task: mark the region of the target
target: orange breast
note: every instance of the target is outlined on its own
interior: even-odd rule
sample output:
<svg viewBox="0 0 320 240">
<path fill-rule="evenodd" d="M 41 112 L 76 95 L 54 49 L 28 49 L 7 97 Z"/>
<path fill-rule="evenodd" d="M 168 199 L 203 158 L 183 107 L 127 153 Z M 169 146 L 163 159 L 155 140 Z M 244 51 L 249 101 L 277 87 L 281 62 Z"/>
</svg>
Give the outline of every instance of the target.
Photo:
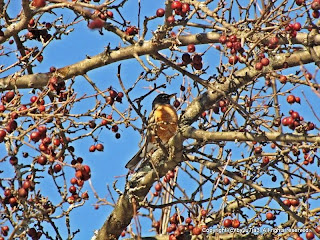
<svg viewBox="0 0 320 240">
<path fill-rule="evenodd" d="M 163 143 L 167 143 L 171 137 L 175 134 L 177 130 L 178 118 L 176 111 L 173 106 L 172 106 L 168 104 L 167 105 L 163 105 L 156 107 L 158 108 L 154 111 L 155 123 L 155 132 L 158 137 Z"/>
</svg>

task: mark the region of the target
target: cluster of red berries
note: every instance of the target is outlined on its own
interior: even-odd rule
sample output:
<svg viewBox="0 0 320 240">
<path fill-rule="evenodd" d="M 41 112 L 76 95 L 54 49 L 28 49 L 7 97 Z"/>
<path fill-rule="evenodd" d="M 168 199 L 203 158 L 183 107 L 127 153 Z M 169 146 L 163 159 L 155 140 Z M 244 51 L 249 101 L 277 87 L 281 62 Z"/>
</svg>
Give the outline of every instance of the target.
<svg viewBox="0 0 320 240">
<path fill-rule="evenodd" d="M 177 223 L 178 225 L 180 222 L 181 225 L 178 226 L 182 232 L 186 229 L 184 229 L 185 226 L 181 224 L 182 222 L 184 222 L 184 217 L 179 215 L 176 213 L 174 214 L 169 218 L 169 222 L 170 224 L 167 229 L 168 234 L 169 233 L 173 232 L 177 230 Z M 180 230 L 179 234 L 180 236 L 180 232 L 181 232 Z"/>
<path fill-rule="evenodd" d="M 152 195 L 156 196 L 160 196 L 159 195 L 162 189 L 162 184 L 161 183 L 157 183 L 154 188 L 155 190 L 154 194 Z"/>
<path fill-rule="evenodd" d="M 41 42 L 42 40 L 45 42 L 46 42 L 53 36 L 47 32 L 50 30 L 52 26 L 52 24 L 48 22 L 45 22 L 40 25 L 38 22 L 38 24 L 40 28 L 37 28 L 37 24 L 33 18 L 29 20 L 28 25 L 28 31 L 25 36 L 28 39 L 32 40 L 34 39 Z M 41 54 L 40 56 L 42 56 Z M 39 62 L 39 59 L 38 60 Z"/>
<path fill-rule="evenodd" d="M 1 233 L 3 236 L 7 236 L 9 231 L 9 227 L 7 226 L 2 226 L 1 229 Z"/>
<path fill-rule="evenodd" d="M 176 213 L 171 216 L 169 220 L 170 224 L 167 229 L 167 232 L 170 233 L 169 238 L 170 240 L 174 240 L 178 239 L 179 236 L 187 232 L 191 232 L 193 236 L 194 235 L 199 235 L 204 231 L 202 230 L 207 229 L 207 226 L 203 224 L 204 225 L 194 226 L 192 223 L 192 219 L 189 217 L 185 219 L 184 218 L 183 216 L 180 216 Z M 160 227 L 160 222 L 155 222 L 154 224 L 153 222 L 153 227 L 158 231 Z M 206 210 L 202 209 L 201 214 L 202 216 L 206 216 L 207 212 Z M 182 223 L 185 222 L 185 224 Z"/>
<path fill-rule="evenodd" d="M 123 92 L 116 92 L 115 90 L 111 89 L 109 89 L 109 96 L 106 97 L 106 102 L 111 105 L 116 101 L 122 103 L 122 99 L 124 95 Z M 106 115 L 105 113 L 101 113 L 101 118 L 103 118 L 100 124 L 102 126 L 106 126 L 112 123 L 113 121 L 112 115 Z M 100 143 L 98 144 L 89 146 L 89 152 L 102 151 L 104 150 L 104 145 Z M 118 140 L 121 136 L 122 135 L 118 132 L 119 128 L 117 124 L 115 124 L 111 126 L 111 131 L 115 133 L 116 140 L 117 138 Z M 88 126 L 93 129 L 94 128 L 97 126 L 94 120 L 90 121 L 89 120 Z"/>
<path fill-rule="evenodd" d="M 230 49 L 230 53 L 232 54 L 229 58 L 229 63 L 233 65 L 234 64 L 235 64 L 239 61 L 239 57 L 235 54 L 240 53 L 241 55 L 244 51 L 244 48 L 243 50 L 239 37 L 238 39 L 236 35 L 227 36 L 225 35 L 221 35 L 219 39 L 219 42 L 227 47 L 227 49 Z"/>
<path fill-rule="evenodd" d="M 306 233 L 306 239 L 309 240 L 313 240 L 315 236 L 313 232 L 310 231 Z M 299 236 L 294 239 L 296 240 L 305 240 L 301 237 Z"/>
<path fill-rule="evenodd" d="M 102 115 L 101 113 L 101 117 L 106 118 L 101 121 L 101 125 L 105 126 L 113 122 L 112 115 L 105 116 L 107 115 L 103 113 Z M 116 140 L 117 138 L 118 140 L 121 136 L 122 135 L 118 132 L 119 128 L 117 124 L 115 124 L 111 126 L 111 131 L 115 133 Z M 118 100 L 119 102 L 119 99 Z"/>
<path fill-rule="evenodd" d="M 64 90 L 66 90 L 65 82 L 63 81 L 61 81 L 59 82 L 57 77 L 56 76 L 52 76 L 49 80 L 48 85 L 50 90 L 52 91 L 56 91 L 59 96 L 59 99 L 57 99 L 61 102 L 66 100 L 68 95 Z M 51 68 L 53 70 L 51 66 L 50 70 L 51 72 Z"/>
<path fill-rule="evenodd" d="M 67 201 L 71 204 L 75 202 L 75 201 L 80 199 L 79 194 L 77 192 L 78 190 L 76 186 L 73 185 L 69 187 L 69 191 L 72 195 L 68 197 Z M 89 196 L 87 192 L 83 192 L 81 195 L 81 199 L 87 200 L 89 197 Z"/>
<path fill-rule="evenodd" d="M 33 191 L 34 189 L 33 175 L 29 174 L 23 182 L 22 185 L 21 189 L 20 187 L 18 191 L 18 196 L 24 198 L 26 198 L 28 195 L 28 191 Z"/>
<path fill-rule="evenodd" d="M 240 39 L 235 35 L 225 36 L 227 35 L 221 35 L 219 39 L 219 41 L 221 44 L 225 44 L 228 49 L 230 49 L 230 53 L 232 54 L 236 54 L 237 52 L 242 53 L 244 51 L 241 45 Z"/>
<path fill-rule="evenodd" d="M 10 190 L 12 189 L 5 189 L 4 193 L 4 197 L 3 202 L 5 204 L 9 204 L 12 208 L 18 205 L 18 201 L 17 197 L 12 193 L 14 192 Z"/>
<path fill-rule="evenodd" d="M 36 131 L 32 132 L 30 135 L 30 139 L 35 142 L 41 141 L 39 146 L 39 150 L 44 153 L 36 158 L 37 163 L 43 166 L 49 162 L 54 163 L 55 157 L 54 148 L 59 146 L 62 142 L 63 145 L 64 143 L 63 139 L 57 138 L 52 139 L 52 138 L 47 136 L 47 130 L 45 126 L 39 126 Z M 85 165 L 81 169 L 81 171 L 77 171 L 76 174 L 80 180 L 85 181 L 90 178 L 90 170 L 89 166 Z M 57 163 L 52 167 L 51 165 L 48 171 L 49 174 L 57 173 L 62 170 L 61 164 Z M 77 160 L 72 160 L 71 164 L 73 165 L 78 164 L 82 165 L 82 158 L 78 158 Z M 73 152 L 74 150 L 74 146 L 68 146 L 68 151 Z M 101 147 L 98 143 L 99 152 L 103 150 L 103 146 L 101 143 Z M 16 161 L 9 160 L 11 164 L 15 163 Z M 51 155 L 48 160 L 47 155 Z M 64 161 L 62 157 L 60 161 Z M 68 137 L 66 140 L 69 141 Z M 27 157 L 28 155 L 24 156 Z"/>
<path fill-rule="evenodd" d="M 287 102 L 290 104 L 298 103 L 299 105 L 301 102 L 301 101 L 300 97 L 297 97 L 291 94 L 292 95 L 288 95 L 287 98 Z"/>
<path fill-rule="evenodd" d="M 309 154 L 310 149 L 308 148 L 303 148 L 304 158 L 303 164 L 306 165 L 315 163 L 314 162 L 314 156 L 311 154 Z M 316 152 L 316 149 L 315 150 Z"/>
<path fill-rule="evenodd" d="M 302 124 L 301 122 L 305 119 L 297 112 L 292 110 L 289 111 L 290 116 L 284 117 L 282 120 L 282 125 L 285 126 L 289 126 L 289 128 L 293 130 Z M 308 122 L 305 127 L 306 132 L 307 131 L 310 131 L 314 129 L 315 127 L 314 123 L 310 122 Z"/>
<path fill-rule="evenodd" d="M 73 177 L 73 178 L 70 179 L 70 183 L 73 185 L 77 185 L 78 187 L 82 187 L 84 185 L 84 181 L 82 179 L 78 179 Z"/>
<path fill-rule="evenodd" d="M 32 96 L 30 99 L 31 104 L 30 107 L 34 109 L 31 110 L 31 113 L 36 113 L 37 111 L 37 109 L 40 113 L 45 111 L 45 105 L 44 107 L 45 102 L 44 99 L 40 98 L 36 96 Z M 27 111 L 27 109 L 28 109 L 26 105 L 21 105 L 20 110 L 19 108 L 19 112 Z M 33 108 L 35 106 L 38 108 Z"/>
<path fill-rule="evenodd" d="M 5 189 L 4 194 L 5 198 L 4 199 L 4 203 L 6 204 L 10 204 L 11 207 L 14 207 L 18 205 L 18 198 L 25 198 L 28 196 L 28 192 L 29 190 L 33 191 L 34 189 L 34 184 L 35 183 L 31 182 L 31 178 L 29 174 L 27 178 L 27 179 L 23 182 L 21 187 L 16 191 L 12 191 L 11 189 Z"/>
<path fill-rule="evenodd" d="M 85 199 L 85 200 L 89 198 L 89 196 L 87 192 L 83 192 L 80 198 L 79 193 L 80 189 L 84 184 L 84 182 L 90 179 L 91 175 L 91 170 L 89 166 L 88 165 L 84 165 L 82 164 L 83 160 L 82 158 L 77 158 L 77 160 L 73 160 L 71 164 L 75 166 L 75 177 L 71 178 L 70 183 L 73 185 L 69 187 L 69 191 L 72 195 L 67 198 L 68 203 L 72 204 L 73 203 L 81 199 Z M 77 184 L 78 188 L 76 186 Z"/>
<path fill-rule="evenodd" d="M 268 66 L 269 64 L 269 60 L 266 56 L 265 58 L 265 54 L 263 53 L 261 53 L 258 55 L 259 59 L 259 63 L 258 61 L 255 65 L 255 69 L 259 71 L 263 69 L 263 67 Z"/>
<path fill-rule="evenodd" d="M 30 236 L 32 239 L 33 240 L 37 240 L 41 238 L 42 234 L 40 231 L 36 231 L 36 229 L 34 228 L 30 228 L 27 233 L 29 237 Z"/>
<path fill-rule="evenodd" d="M 310 230 L 306 233 L 306 239 L 309 240 L 313 240 L 315 238 L 315 234 Z M 320 225 L 318 225 L 315 229 L 314 227 L 315 232 L 319 234 L 320 234 Z M 296 240 L 305 240 L 301 237 L 299 236 L 294 239 Z M 290 199 L 289 201 L 291 201 Z"/>
<path fill-rule="evenodd" d="M 68 197 L 67 200 L 69 204 L 73 204 L 73 203 L 82 199 L 86 200 L 89 199 L 89 196 L 87 192 L 83 192 L 81 195 L 81 198 L 75 191 L 75 193 Z M 69 191 L 74 191 L 73 189 L 76 187 L 72 186 L 69 189 Z"/>
<path fill-rule="evenodd" d="M 13 91 L 9 91 L 7 92 L 6 92 L 4 96 L 1 97 L 1 100 L 2 104 L 9 103 L 12 101 L 15 96 L 15 93 Z M 1 106 L 0 109 L 0 110 L 2 113 L 5 109 L 2 108 L 5 106 Z"/>
<path fill-rule="evenodd" d="M 294 198 L 295 199 L 287 199 L 283 200 L 283 202 L 286 206 L 290 207 L 292 206 L 296 207 L 299 206 L 300 203 L 299 200 Z"/>
<path fill-rule="evenodd" d="M 83 165 L 78 163 L 77 165 L 76 163 L 76 168 L 75 177 L 79 180 L 81 180 L 86 181 L 90 179 L 91 175 L 91 170 L 89 166 L 87 165 Z"/>
<path fill-rule="evenodd" d="M 320 8 L 320 0 L 313 0 L 311 4 L 311 9 L 313 10 L 312 15 L 315 18 L 319 18 L 320 14 L 319 12 Z M 295 1 L 298 6 L 306 5 L 305 4 L 305 0 L 297 0 Z"/>
<path fill-rule="evenodd" d="M 286 117 L 282 119 L 282 125 L 285 126 L 289 126 L 289 128 L 293 130 L 297 127 L 301 125 L 301 123 L 299 122 L 303 121 L 303 117 L 299 115 L 299 113 L 295 111 L 291 110 L 289 112 L 290 116 Z"/>
<path fill-rule="evenodd" d="M 212 107 L 212 109 L 215 114 L 219 114 L 220 110 L 223 114 L 224 113 L 226 112 L 228 108 L 229 102 L 227 99 L 220 99 L 217 104 L 216 102 Z M 202 117 L 205 117 L 206 116 L 206 112 L 203 112 L 202 115 Z"/>
<path fill-rule="evenodd" d="M 111 105 L 115 102 L 113 101 L 116 101 L 122 103 L 122 99 L 124 96 L 123 92 L 116 92 L 115 90 L 111 89 L 109 91 L 109 96 L 106 97 L 106 102 Z"/>
<path fill-rule="evenodd" d="M 187 3 L 182 3 L 179 1 L 173 1 L 171 4 L 171 9 L 175 11 L 175 15 L 185 16 L 190 10 L 190 5 Z"/>
<path fill-rule="evenodd" d="M 113 12 L 109 10 L 104 11 L 96 10 L 95 9 L 94 15 L 97 16 L 102 20 L 106 20 L 108 18 L 113 18 Z"/>
<path fill-rule="evenodd" d="M 37 142 L 41 140 L 41 142 L 39 146 L 39 150 L 44 153 L 46 154 L 53 155 L 53 148 L 60 145 L 61 141 L 62 142 L 64 141 L 56 137 L 53 141 L 52 138 L 47 136 L 47 130 L 46 126 L 42 125 L 37 128 L 37 131 L 32 132 L 30 135 L 30 140 Z M 37 161 L 42 165 L 45 165 L 46 163 L 41 161 L 41 163 L 39 162 L 40 160 Z"/>
<path fill-rule="evenodd" d="M 177 15 L 181 15 L 179 16 L 183 17 L 190 11 L 190 7 L 189 4 L 185 3 L 181 3 L 180 1 L 173 1 L 171 5 L 172 10 L 174 10 L 176 16 Z M 175 21 L 176 20 L 174 15 L 172 15 L 167 18 L 167 22 L 170 24 L 173 24 Z"/>
<path fill-rule="evenodd" d="M 96 145 L 91 145 L 89 148 L 89 152 L 95 152 L 95 150 L 99 151 L 103 151 L 104 149 L 104 145 L 100 143 Z"/>
<path fill-rule="evenodd" d="M 24 200 L 27 198 L 28 194 L 29 191 L 33 191 L 34 190 L 34 186 L 33 177 L 30 173 L 22 183 L 20 188 L 17 190 L 12 189 L 8 188 L 4 190 L 4 197 L 3 202 L 4 204 L 8 204 L 13 208 L 17 206 L 19 202 L 19 198 L 20 200 Z M 27 200 L 32 203 L 33 199 L 32 199 Z M 2 232 L 3 235 L 6 236 L 5 233 Z"/>
<path fill-rule="evenodd" d="M 101 124 L 102 125 L 104 126 L 112 122 L 112 115 L 108 115 L 108 116 L 104 113 L 103 114 L 102 112 L 101 117 L 105 119 L 102 119 Z"/>
<path fill-rule="evenodd" d="M 39 131 L 32 132 L 30 136 L 30 139 L 34 141 L 34 142 L 38 142 L 41 138 L 42 142 L 41 144 L 42 144 L 46 146 L 48 146 L 51 142 L 51 138 L 46 136 L 47 130 L 46 126 L 40 126 L 36 129 Z M 40 148 L 41 150 L 41 147 Z"/>
<path fill-rule="evenodd" d="M 301 24 L 298 22 L 293 23 L 295 24 L 290 24 L 286 26 L 285 30 L 290 33 L 291 38 L 292 37 L 296 37 L 297 33 L 297 32 L 301 30 Z"/>
<path fill-rule="evenodd" d="M 20 61 L 25 62 L 27 62 L 30 56 L 35 57 L 36 57 L 37 61 L 41 63 L 43 60 L 43 55 L 39 53 L 38 47 L 28 48 L 27 46 L 25 49 L 25 56 L 22 56 L 22 55 L 18 57 Z M 27 38 L 27 35 L 26 36 Z"/>
<path fill-rule="evenodd" d="M 184 53 L 182 56 L 182 65 L 186 65 L 185 66 L 191 63 L 193 67 L 197 70 L 201 70 L 203 66 L 202 62 L 202 58 L 201 55 L 197 54 L 193 54 L 191 57 L 190 54 L 189 53 L 193 53 L 194 53 L 196 49 L 194 44 L 189 44 L 187 47 L 187 51 L 190 52 L 188 53 Z"/>
<path fill-rule="evenodd" d="M 177 214 L 178 213 L 174 213 L 169 219 L 170 224 L 167 229 L 167 232 L 170 234 L 169 237 L 170 240 L 175 240 L 181 235 L 187 232 L 191 232 L 192 235 L 199 235 L 204 231 L 202 230 L 207 229 L 207 226 L 197 221 L 197 223 L 195 227 L 192 223 L 192 219 L 188 216 L 186 219 L 182 216 Z M 159 234 L 160 225 L 161 225 L 159 221 L 155 221 L 152 225 Z M 201 209 L 200 214 L 201 218 L 205 218 L 207 216 L 208 212 L 207 210 L 203 209 Z"/>
<path fill-rule="evenodd" d="M 190 5 L 187 3 L 183 3 L 179 1 L 173 1 L 171 4 L 171 8 L 174 12 L 174 15 L 170 15 L 167 19 L 167 21 L 169 24 L 173 24 L 175 21 L 175 16 L 178 15 L 182 17 L 185 17 L 186 15 L 190 10 Z M 156 15 L 158 17 L 162 17 L 165 15 L 165 11 L 163 8 L 159 8 L 158 10 L 157 8 Z"/>
<path fill-rule="evenodd" d="M 7 105 L 14 104 L 16 103 L 13 101 L 12 101 L 15 95 L 13 91 L 9 91 L 3 96 L 2 96 L 1 100 L 2 104 L 0 104 L 0 113 L 4 112 L 6 110 L 7 106 Z M 17 129 L 18 125 L 16 121 L 14 120 L 18 118 L 18 113 L 14 112 L 13 111 L 10 115 L 10 119 L 9 119 L 5 128 L 5 130 L 9 133 L 11 133 L 15 130 Z M 6 135 L 6 133 L 4 130 L 4 129 L 0 129 L 0 142 L 3 142 Z"/>
<path fill-rule="evenodd" d="M 201 70 L 203 66 L 202 62 L 202 58 L 201 55 L 197 54 L 194 54 L 191 59 L 191 57 L 190 54 L 186 53 L 185 52 L 182 56 L 182 62 L 183 60 L 182 64 L 185 65 L 187 65 L 191 63 L 194 68 L 194 69 L 199 70 Z"/>
<path fill-rule="evenodd" d="M 163 181 L 166 183 L 168 183 L 170 180 L 174 178 L 175 174 L 175 170 L 176 172 L 175 168 L 174 170 L 169 170 L 165 176 L 164 175 Z M 154 188 L 155 190 L 156 191 L 152 194 L 155 196 L 159 196 L 160 193 L 162 189 L 162 185 L 161 183 L 157 183 Z"/>
<path fill-rule="evenodd" d="M 44 111 L 45 111 L 45 105 L 44 107 L 45 102 L 41 97 L 41 99 L 33 95 L 30 99 L 30 110 L 26 105 L 22 104 L 20 107 L 18 112 L 11 112 L 10 115 L 11 122 L 10 120 L 9 123 L 6 128 L 8 132 L 12 132 L 16 129 L 15 125 L 16 124 L 12 122 L 12 120 L 16 119 L 20 116 L 25 115 L 29 112 L 34 114 L 39 112 L 40 113 Z M 0 104 L 0 112 L 4 112 L 7 108 L 7 105 L 13 105 L 17 102 L 11 100 L 14 98 L 15 94 L 13 91 L 8 91 L 2 98 L 2 104 Z"/>
<path fill-rule="evenodd" d="M 277 36 L 273 36 L 275 37 L 270 38 L 268 44 L 268 48 L 272 49 L 276 48 L 279 44 L 279 38 Z"/>
<path fill-rule="evenodd" d="M 232 219 L 234 220 L 230 219 L 225 219 L 223 223 L 224 227 L 227 228 L 231 228 L 231 227 L 235 228 L 239 228 L 240 224 L 240 221 L 237 219 Z"/>
<path fill-rule="evenodd" d="M 313 9 L 312 16 L 315 18 L 319 18 L 320 14 L 319 9 L 320 11 L 320 0 L 313 0 L 313 2 L 311 4 L 311 9 Z"/>
<path fill-rule="evenodd" d="M 104 25 L 107 18 L 113 18 L 113 12 L 112 12 L 108 10 L 104 11 L 96 10 L 93 15 L 93 20 L 88 23 L 88 28 L 93 29 L 101 29 Z"/>
<path fill-rule="evenodd" d="M 175 169 L 173 170 L 169 170 L 166 175 L 165 175 L 163 180 L 167 183 L 168 182 L 175 177 L 175 174 L 176 170 Z"/>
<path fill-rule="evenodd" d="M 192 234 L 194 235 L 198 235 L 202 234 L 204 230 L 208 228 L 205 224 L 201 224 L 199 223 L 195 225 L 197 226 L 193 226 L 191 223 L 191 219 L 187 217 L 186 222 L 188 225 L 189 230 L 192 230 Z M 202 209 L 201 208 L 200 213 L 201 218 L 205 219 L 208 213 L 208 211 L 204 209 Z"/>
</svg>

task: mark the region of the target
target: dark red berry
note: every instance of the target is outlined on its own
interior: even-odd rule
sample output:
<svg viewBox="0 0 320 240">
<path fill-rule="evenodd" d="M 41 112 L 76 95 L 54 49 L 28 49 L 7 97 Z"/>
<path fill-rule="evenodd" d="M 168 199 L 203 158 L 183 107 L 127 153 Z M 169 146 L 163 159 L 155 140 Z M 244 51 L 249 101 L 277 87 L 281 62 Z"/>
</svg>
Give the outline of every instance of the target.
<svg viewBox="0 0 320 240">
<path fill-rule="evenodd" d="M 182 3 L 179 1 L 175 1 L 171 3 L 171 8 L 174 10 L 178 9 L 176 10 L 181 10 L 182 8 Z"/>
<path fill-rule="evenodd" d="M 195 45 L 193 44 L 189 44 L 187 47 L 188 52 L 191 53 L 195 52 Z"/>
<path fill-rule="evenodd" d="M 165 10 L 163 8 L 159 8 L 158 10 L 157 8 L 156 15 L 158 17 L 163 17 L 165 14 Z"/>
<path fill-rule="evenodd" d="M 175 21 L 174 15 L 173 17 L 172 15 L 167 18 L 167 22 L 170 24 L 173 24 Z"/>
</svg>

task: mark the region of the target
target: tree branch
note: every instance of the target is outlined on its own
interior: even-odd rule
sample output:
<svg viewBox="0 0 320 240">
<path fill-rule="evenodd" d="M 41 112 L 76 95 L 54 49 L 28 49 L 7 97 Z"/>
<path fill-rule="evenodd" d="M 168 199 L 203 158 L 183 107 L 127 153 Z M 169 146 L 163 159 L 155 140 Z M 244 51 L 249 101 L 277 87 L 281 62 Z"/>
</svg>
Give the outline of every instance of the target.
<svg viewBox="0 0 320 240">
<path fill-rule="evenodd" d="M 165 49 L 171 46 L 173 39 L 166 39 L 161 42 L 155 42 L 152 40 L 143 42 L 140 44 L 132 45 L 127 47 L 114 50 L 107 50 L 99 54 L 71 65 L 58 69 L 57 72 L 61 80 L 65 80 L 75 76 L 83 75 L 89 71 L 106 65 L 128 59 L 134 58 L 134 54 L 139 56 L 146 55 L 151 55 L 163 49 Z M 0 79 L 0 90 L 6 90 L 13 89 L 16 87 L 20 89 L 27 88 L 38 88 L 46 86 L 53 73 L 37 73 L 35 74 L 20 76 L 11 75 Z M 292 52 L 290 56 L 288 53 L 278 54 L 272 62 L 272 69 L 281 69 L 284 62 L 287 62 L 289 67 L 299 66 L 301 64 L 306 64 L 312 62 L 313 58 L 307 50 L 303 51 Z M 181 46 L 185 46 L 191 43 L 196 44 L 218 43 L 219 41 L 220 34 L 211 32 L 210 33 L 206 33 L 183 36 L 179 36 L 178 40 L 181 42 Z M 247 79 L 246 75 L 249 75 L 249 81 L 258 72 L 252 69 L 254 68 L 246 68 L 235 73 L 235 77 L 242 77 L 244 81 Z M 315 44 L 320 43 L 320 35 L 315 36 Z M 303 36 L 307 34 L 300 33 L 302 34 L 298 39 L 303 43 Z M 313 47 L 316 52 L 320 52 L 320 46 Z M 242 80 L 238 84 L 243 85 Z"/>
<path fill-rule="evenodd" d="M 303 142 L 320 143 L 320 137 L 315 135 L 305 135 L 293 134 L 289 133 L 285 134 L 277 132 L 250 133 L 248 132 L 210 132 L 193 128 L 194 127 L 189 127 L 183 131 L 183 136 L 186 138 L 190 138 L 198 140 L 207 142 L 216 141 L 231 141 L 240 142 L 245 141 L 268 142 L 276 142 L 276 141 L 288 143 L 293 142 Z"/>
</svg>

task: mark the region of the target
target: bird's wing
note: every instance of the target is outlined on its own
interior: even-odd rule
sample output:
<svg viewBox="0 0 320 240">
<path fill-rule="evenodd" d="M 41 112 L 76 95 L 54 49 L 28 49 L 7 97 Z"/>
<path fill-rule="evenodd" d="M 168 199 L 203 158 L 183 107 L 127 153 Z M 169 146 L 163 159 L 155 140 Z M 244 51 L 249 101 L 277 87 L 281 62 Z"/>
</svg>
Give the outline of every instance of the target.
<svg viewBox="0 0 320 240">
<path fill-rule="evenodd" d="M 144 143 L 142 147 L 139 150 L 128 162 L 125 166 L 127 168 L 131 170 L 134 170 L 141 160 L 153 149 L 155 145 L 152 142 L 152 137 L 155 119 L 154 118 L 154 109 L 150 114 L 148 120 L 148 124 L 147 131 Z"/>
<path fill-rule="evenodd" d="M 142 154 L 144 147 L 145 149 L 146 142 L 146 140 L 144 144 L 141 148 L 140 148 L 138 152 L 129 160 L 125 166 L 127 168 L 131 170 L 134 170 L 140 161 L 143 157 L 142 155 L 144 154 Z"/>
</svg>

